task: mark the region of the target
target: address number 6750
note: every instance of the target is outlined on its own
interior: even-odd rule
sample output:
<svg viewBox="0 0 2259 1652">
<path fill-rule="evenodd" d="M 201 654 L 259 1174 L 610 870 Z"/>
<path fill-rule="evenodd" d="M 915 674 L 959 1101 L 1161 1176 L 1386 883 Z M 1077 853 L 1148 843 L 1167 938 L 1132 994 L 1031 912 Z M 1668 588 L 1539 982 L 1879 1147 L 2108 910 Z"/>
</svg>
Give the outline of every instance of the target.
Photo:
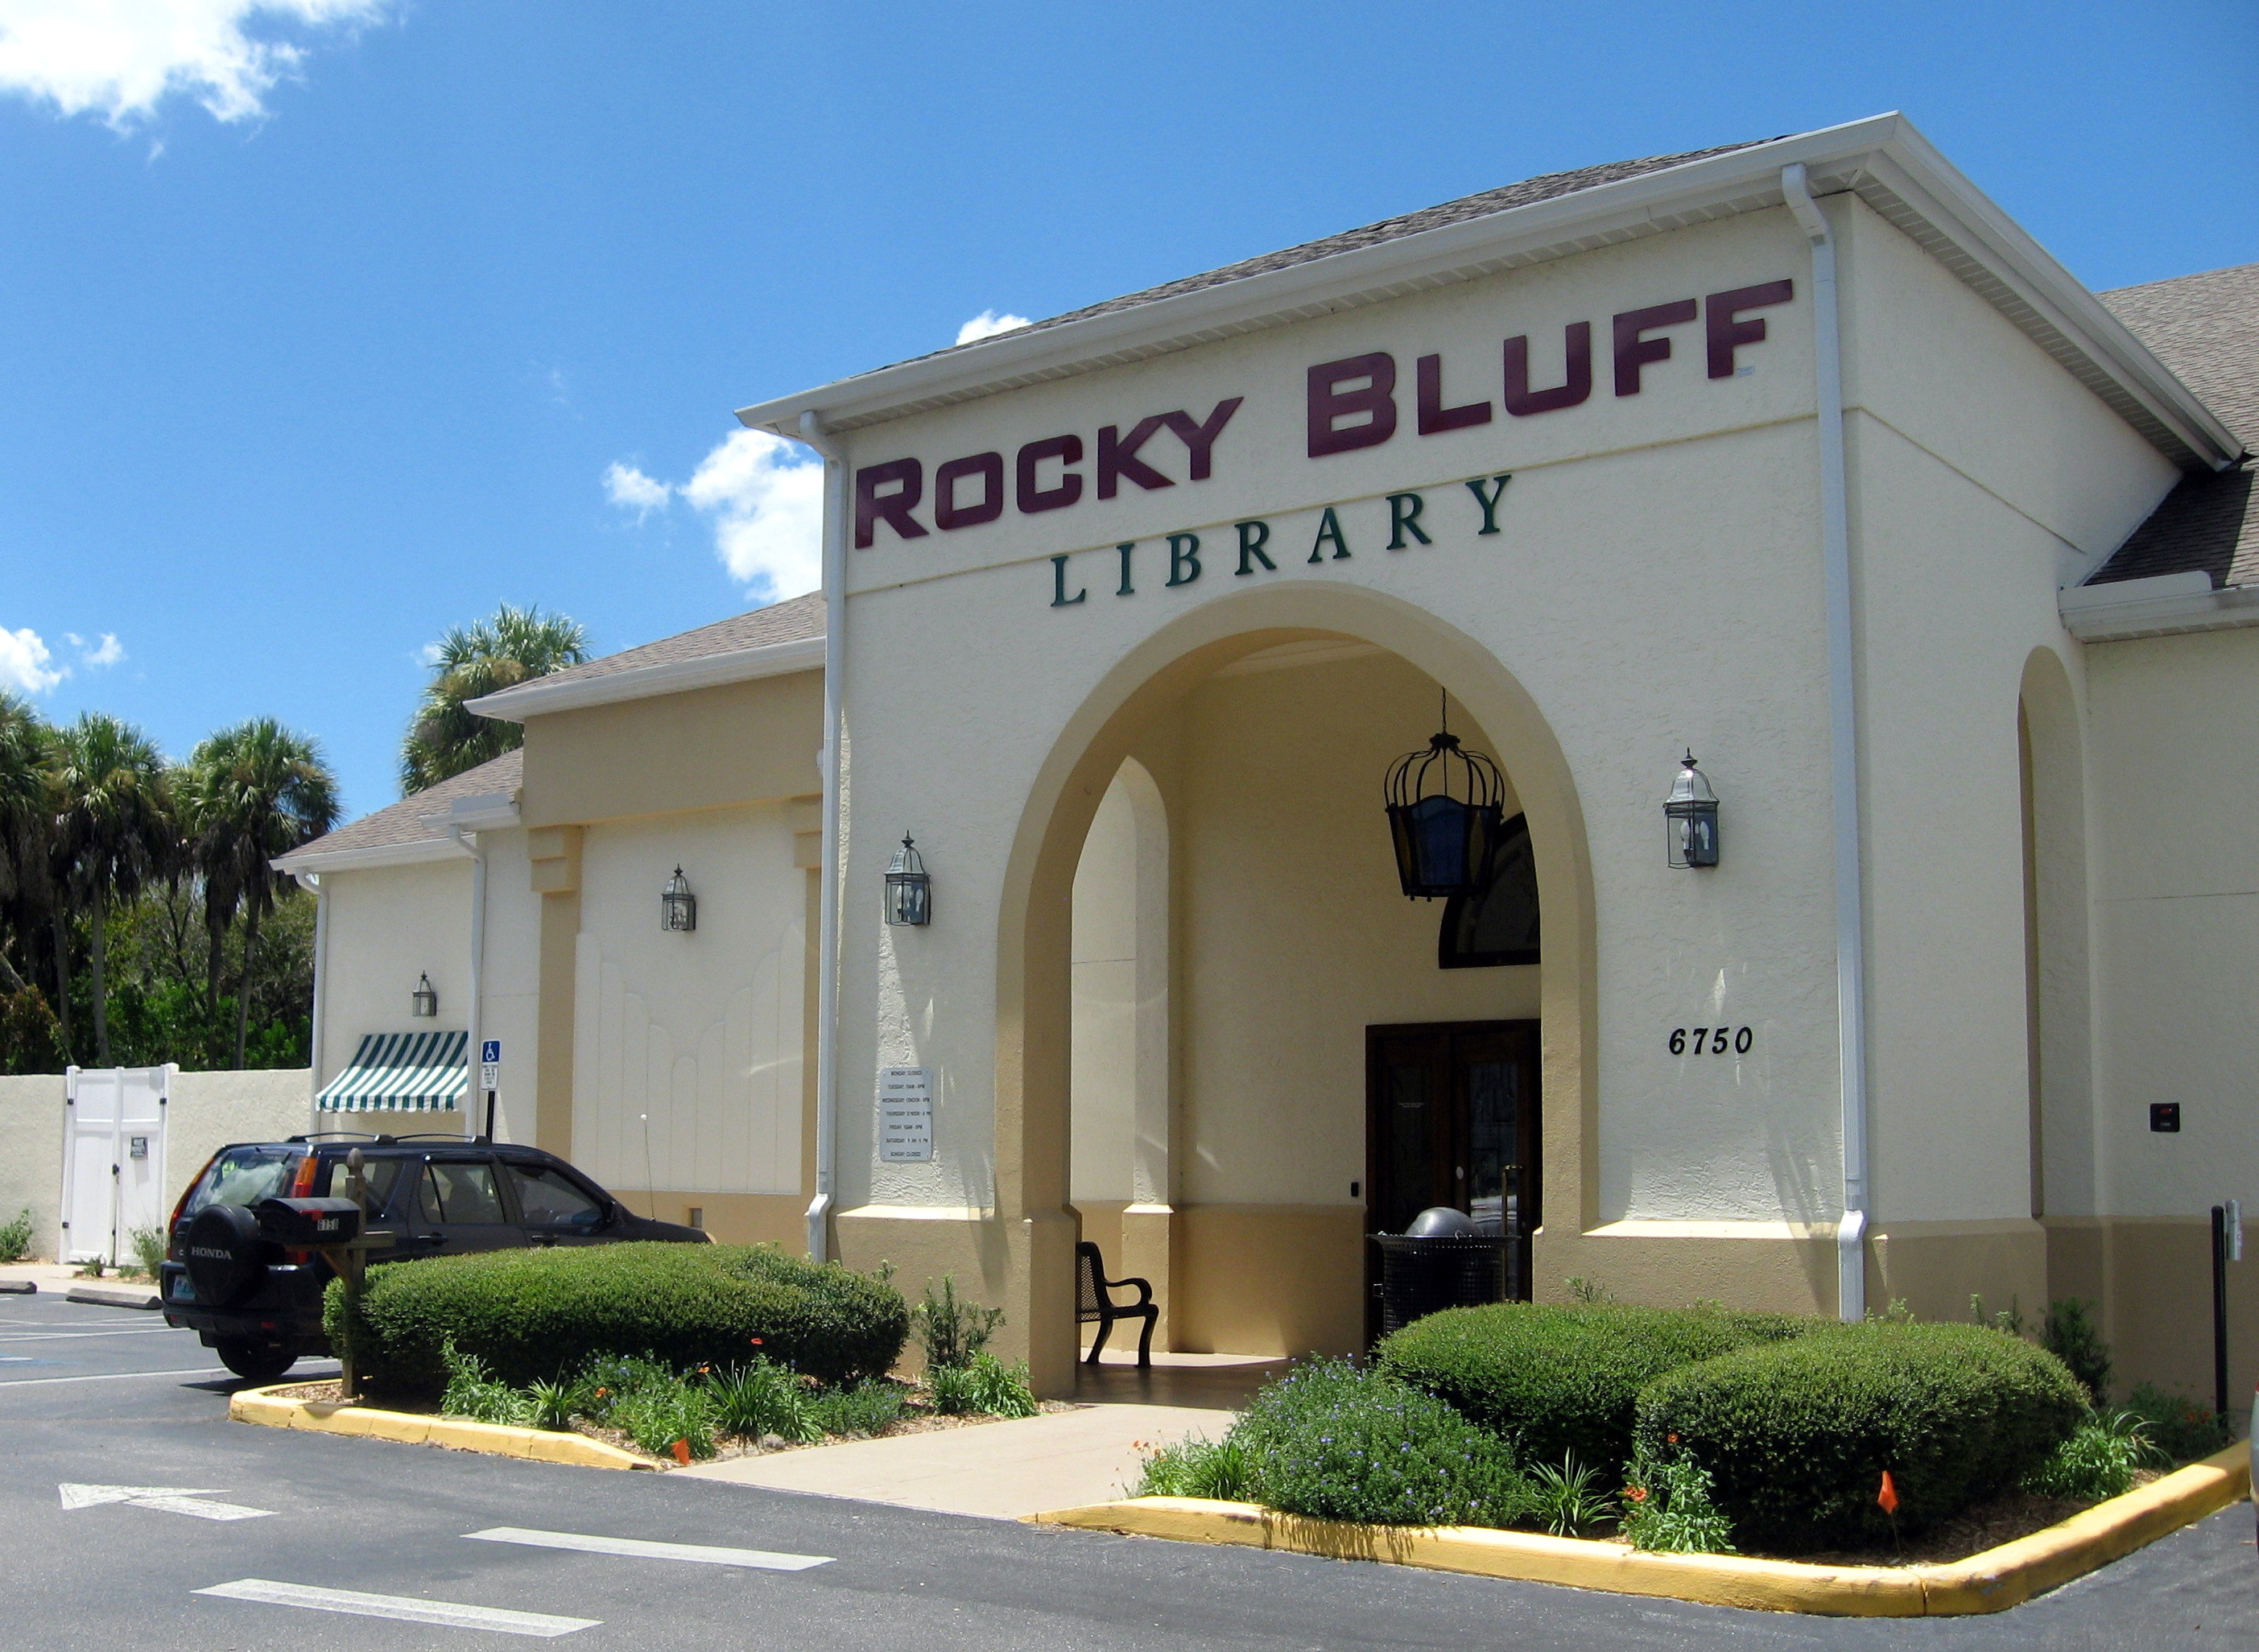
<svg viewBox="0 0 2259 1652">
<path fill-rule="evenodd" d="M 1723 1055 L 1730 1048 L 1735 1054 L 1748 1054 L 1754 1043 L 1754 1029 L 1747 1025 L 1736 1029 L 1721 1026 L 1674 1029 L 1669 1036 L 1668 1048 L 1671 1055 L 1697 1054 Z"/>
</svg>

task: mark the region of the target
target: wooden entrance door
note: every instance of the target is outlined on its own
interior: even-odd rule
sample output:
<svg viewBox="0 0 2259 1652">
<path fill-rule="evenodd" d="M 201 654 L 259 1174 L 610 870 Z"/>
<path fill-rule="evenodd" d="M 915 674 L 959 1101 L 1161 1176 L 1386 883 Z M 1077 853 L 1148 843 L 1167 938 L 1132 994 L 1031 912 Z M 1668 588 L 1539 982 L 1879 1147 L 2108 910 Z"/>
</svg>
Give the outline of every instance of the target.
<svg viewBox="0 0 2259 1652">
<path fill-rule="evenodd" d="M 1537 1022 L 1524 1021 L 1379 1026 L 1367 1029 L 1368 1076 L 1367 1233 L 1401 1233 L 1421 1210 L 1436 1206 L 1452 1207 L 1474 1216 L 1479 1229 L 1507 1237 L 1507 1295 L 1513 1300 L 1530 1298 L 1530 1236 L 1538 1224 L 1540 1106 Z M 1368 1286 L 1378 1285 L 1378 1249 L 1367 1245 Z M 1374 1305 L 1369 1322 L 1377 1327 L 1377 1296 L 1368 1290 Z"/>
</svg>

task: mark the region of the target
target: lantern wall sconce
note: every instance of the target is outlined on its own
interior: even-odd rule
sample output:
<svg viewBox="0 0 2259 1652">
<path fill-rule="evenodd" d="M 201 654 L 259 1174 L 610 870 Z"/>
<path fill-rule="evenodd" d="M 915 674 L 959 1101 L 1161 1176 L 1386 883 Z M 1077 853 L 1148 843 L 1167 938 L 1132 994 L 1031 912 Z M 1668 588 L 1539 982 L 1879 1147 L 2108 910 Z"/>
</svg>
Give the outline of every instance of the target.
<svg viewBox="0 0 2259 1652">
<path fill-rule="evenodd" d="M 1483 753 L 1464 749 L 1445 727 L 1431 737 L 1426 749 L 1405 754 L 1392 766 L 1386 784 L 1386 803 L 1402 892 L 1407 898 L 1442 898 L 1477 893 L 1485 880 L 1502 829 L 1503 779 L 1495 763 Z"/>
<path fill-rule="evenodd" d="M 420 972 L 417 984 L 411 993 L 411 1015 L 417 1018 L 435 1018 L 438 1014 L 438 994 L 428 977 L 428 973 Z"/>
<path fill-rule="evenodd" d="M 1709 780 L 1698 766 L 1690 747 L 1665 804 L 1667 863 L 1672 868 L 1706 868 L 1717 866 L 1720 859 L 1719 801 Z"/>
<path fill-rule="evenodd" d="M 681 867 L 678 864 L 662 892 L 661 929 L 667 932 L 688 933 L 695 930 L 697 924 L 697 900 L 687 882 Z"/>
<path fill-rule="evenodd" d="M 885 875 L 886 923 L 895 926 L 924 926 L 931 921 L 931 882 L 911 837 L 907 832 Z"/>
</svg>

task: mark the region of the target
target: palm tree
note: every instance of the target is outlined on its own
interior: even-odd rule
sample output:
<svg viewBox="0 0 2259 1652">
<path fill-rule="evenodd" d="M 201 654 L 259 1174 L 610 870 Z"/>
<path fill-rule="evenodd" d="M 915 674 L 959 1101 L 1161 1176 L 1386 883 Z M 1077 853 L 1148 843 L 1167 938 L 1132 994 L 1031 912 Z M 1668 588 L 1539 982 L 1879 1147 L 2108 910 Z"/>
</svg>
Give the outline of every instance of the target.
<svg viewBox="0 0 2259 1652">
<path fill-rule="evenodd" d="M 190 833 L 189 853 L 203 879 L 208 937 L 208 1002 L 215 998 L 221 938 L 239 909 L 245 917 L 245 931 L 238 991 L 234 1066 L 242 1069 L 246 1055 L 250 990 L 260 924 L 289 879 L 273 870 L 270 861 L 331 830 L 339 812 L 336 780 L 313 740 L 286 729 L 272 718 L 260 718 L 217 731 L 196 746 L 186 767 L 184 813 Z"/>
<path fill-rule="evenodd" d="M 586 629 L 567 617 L 503 604 L 491 618 L 450 630 L 435 647 L 434 674 L 402 746 L 401 774 L 403 794 L 415 793 L 515 748 L 522 743 L 523 730 L 519 724 L 484 718 L 467 709 L 465 702 L 585 661 L 588 657 Z"/>
<path fill-rule="evenodd" d="M 44 893 L 47 839 L 52 825 L 47 766 L 50 730 L 28 701 L 0 688 L 0 900 L 12 901 L 18 913 L 35 908 L 36 898 Z M 28 986 L 7 953 L 7 935 L 0 933 L 0 988 L 11 994 L 25 992 Z"/>
<path fill-rule="evenodd" d="M 132 900 L 151 877 L 163 875 L 175 863 L 180 845 L 172 812 L 167 765 L 153 743 L 138 730 L 107 714 L 88 712 L 56 732 L 53 741 L 52 777 L 55 810 L 52 861 L 65 900 L 56 901 L 58 993 L 62 1002 L 69 1001 L 65 905 L 80 904 L 89 916 L 93 1014 L 97 1065 L 110 1065 L 106 1004 L 106 918 L 113 904 Z"/>
</svg>

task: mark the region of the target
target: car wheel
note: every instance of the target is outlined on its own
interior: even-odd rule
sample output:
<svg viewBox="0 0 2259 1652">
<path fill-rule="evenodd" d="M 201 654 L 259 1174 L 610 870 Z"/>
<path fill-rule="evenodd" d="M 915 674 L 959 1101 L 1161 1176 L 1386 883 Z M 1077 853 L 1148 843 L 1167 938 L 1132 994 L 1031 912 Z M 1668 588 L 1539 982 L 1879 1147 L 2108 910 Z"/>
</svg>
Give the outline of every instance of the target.
<svg viewBox="0 0 2259 1652">
<path fill-rule="evenodd" d="M 257 1342 L 246 1338 L 225 1338 L 213 1344 L 224 1366 L 239 1377 L 252 1381 L 269 1381 L 285 1373 L 299 1356 L 295 1344 Z"/>
</svg>

